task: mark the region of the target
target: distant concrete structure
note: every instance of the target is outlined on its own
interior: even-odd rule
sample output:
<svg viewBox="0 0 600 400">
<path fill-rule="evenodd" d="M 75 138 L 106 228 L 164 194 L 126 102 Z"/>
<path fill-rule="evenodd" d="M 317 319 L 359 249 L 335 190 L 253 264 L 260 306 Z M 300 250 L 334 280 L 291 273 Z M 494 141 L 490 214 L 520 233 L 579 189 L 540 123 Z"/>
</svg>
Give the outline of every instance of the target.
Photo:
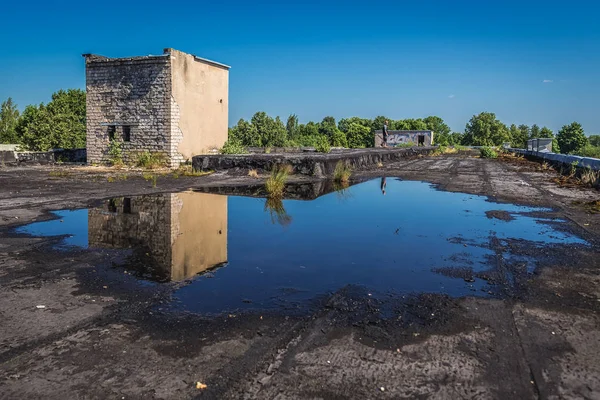
<svg viewBox="0 0 600 400">
<path fill-rule="evenodd" d="M 207 154 L 211 149 L 223 147 L 228 135 L 228 84 L 229 66 L 168 48 L 163 55 L 121 58 L 109 58 L 97 55 L 84 54 L 86 66 L 87 114 L 87 163 L 103 163 L 109 160 L 108 152 L 110 141 L 114 140 L 122 143 L 124 162 L 134 161 L 136 154 L 145 151 L 163 154 L 169 166 L 174 167 L 198 154 Z"/>
<path fill-rule="evenodd" d="M 429 130 L 388 130 L 387 146 L 394 146 L 402 144 L 410 144 L 426 146 L 431 146 L 433 143 L 433 138 L 434 132 Z M 375 131 L 375 147 L 380 147 L 383 142 L 382 130 Z"/>
<path fill-rule="evenodd" d="M 553 138 L 535 138 L 527 141 L 527 151 L 546 152 L 552 152 L 552 146 Z"/>
</svg>

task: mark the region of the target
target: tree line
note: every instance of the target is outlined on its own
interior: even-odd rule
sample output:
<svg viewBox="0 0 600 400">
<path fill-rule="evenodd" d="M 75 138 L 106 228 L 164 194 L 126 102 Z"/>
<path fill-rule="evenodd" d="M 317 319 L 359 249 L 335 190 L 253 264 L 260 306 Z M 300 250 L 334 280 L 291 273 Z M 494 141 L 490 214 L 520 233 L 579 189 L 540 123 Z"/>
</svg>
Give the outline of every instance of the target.
<svg viewBox="0 0 600 400">
<path fill-rule="evenodd" d="M 84 148 L 86 143 L 86 96 L 85 91 L 78 89 L 60 90 L 52 94 L 51 101 L 46 104 L 42 103 L 38 105 L 28 105 L 21 114 L 15 104 L 10 97 L 0 105 L 0 143 L 18 144 L 25 149 L 35 151 L 46 151 L 53 148 Z"/>
<path fill-rule="evenodd" d="M 556 135 L 551 129 L 546 127 L 512 124 L 508 126 L 499 120 L 494 113 L 484 112 L 473 116 L 466 125 L 464 132 L 453 132 L 443 119 L 437 116 L 429 116 L 425 118 L 394 120 L 385 116 L 379 116 L 373 119 L 354 117 L 341 119 L 336 125 L 335 117 L 327 116 L 320 122 L 309 122 L 305 124 L 299 124 L 297 115 L 290 115 L 285 124 L 279 117 L 273 118 L 262 112 L 258 112 L 248 121 L 240 119 L 236 125 L 229 129 L 229 142 L 242 147 L 278 147 L 319 146 L 324 143 L 328 146 L 355 148 L 373 147 L 375 131 L 381 130 L 386 119 L 390 130 L 434 130 L 434 143 L 440 145 L 489 146 L 500 146 L 507 142 L 516 148 L 526 148 L 527 140 L 535 138 L 553 138 L 553 152 L 587 155 L 600 158 L 600 135 L 586 136 L 581 125 L 576 122 L 563 126 Z"/>
<path fill-rule="evenodd" d="M 296 147 L 300 146 L 362 148 L 373 147 L 375 131 L 380 130 L 387 119 L 389 130 L 434 130 L 434 143 L 441 145 L 499 146 L 507 142 L 514 147 L 525 148 L 527 140 L 533 138 L 553 138 L 553 151 L 558 152 L 576 154 L 600 158 L 600 135 L 586 136 L 581 125 L 576 122 L 564 126 L 555 134 L 551 129 L 544 127 L 512 124 L 508 126 L 499 120 L 493 112 L 483 112 L 474 116 L 467 122 L 464 132 L 453 132 L 443 119 L 437 116 L 414 119 L 394 119 L 384 116 L 378 116 L 373 119 L 357 117 L 344 118 L 337 121 L 329 115 L 319 122 L 300 123 L 297 114 L 290 115 L 285 122 L 278 117 L 273 118 L 264 112 L 256 112 L 249 121 L 240 119 L 236 125 L 230 128 L 228 144 L 243 147 Z M 86 110 L 85 91 L 78 89 L 56 91 L 48 104 L 28 105 L 21 114 L 10 97 L 0 105 L 0 143 L 18 144 L 27 150 L 44 151 L 53 148 L 84 148 L 86 140 L 85 117 Z"/>
</svg>

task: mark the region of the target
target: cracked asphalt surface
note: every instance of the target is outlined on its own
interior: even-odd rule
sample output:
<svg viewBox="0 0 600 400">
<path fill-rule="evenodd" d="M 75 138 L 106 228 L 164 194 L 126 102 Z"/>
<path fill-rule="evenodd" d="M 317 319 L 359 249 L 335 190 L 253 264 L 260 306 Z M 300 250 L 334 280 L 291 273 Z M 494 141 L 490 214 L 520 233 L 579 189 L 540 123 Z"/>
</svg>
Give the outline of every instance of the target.
<svg viewBox="0 0 600 400">
<path fill-rule="evenodd" d="M 101 199 L 119 196 L 176 191 L 190 188 L 231 187 L 262 183 L 264 175 L 256 179 L 245 176 L 245 171 L 190 177 L 159 176 L 156 187 L 140 173 L 68 166 L 0 168 L 0 399 L 44 398 L 49 399 L 177 399 L 200 398 L 231 399 L 398 399 L 402 398 L 475 399 L 600 399 L 600 216 L 581 205 L 600 199 L 599 190 L 555 183 L 558 173 L 522 159 L 484 160 L 465 153 L 435 157 L 421 157 L 353 173 L 356 180 L 384 176 L 432 182 L 441 190 L 484 195 L 497 201 L 552 208 L 551 215 L 567 221 L 568 229 L 589 242 L 590 247 L 548 246 L 540 248 L 524 242 L 490 243 L 498 255 L 497 273 L 513 278 L 497 281 L 504 295 L 495 298 L 459 297 L 423 293 L 392 299 L 384 306 L 393 313 L 382 313 L 383 306 L 359 288 L 347 287 L 324 300 L 310 315 L 288 315 L 281 313 L 226 315 L 211 318 L 195 314 L 157 311 L 157 306 L 168 303 L 175 285 L 143 285 L 135 278 L 111 267 L 115 255 L 98 250 L 74 250 L 66 253 L 52 250 L 55 239 L 29 237 L 12 233 L 12 226 L 51 218 L 50 210 L 91 206 Z M 533 276 L 519 277 L 502 260 L 503 246 L 510 246 L 513 253 L 535 257 L 538 265 Z M 292 181 L 311 182 L 309 177 L 293 177 Z M 196 389 L 197 381 L 207 385 L 206 389 Z"/>
</svg>

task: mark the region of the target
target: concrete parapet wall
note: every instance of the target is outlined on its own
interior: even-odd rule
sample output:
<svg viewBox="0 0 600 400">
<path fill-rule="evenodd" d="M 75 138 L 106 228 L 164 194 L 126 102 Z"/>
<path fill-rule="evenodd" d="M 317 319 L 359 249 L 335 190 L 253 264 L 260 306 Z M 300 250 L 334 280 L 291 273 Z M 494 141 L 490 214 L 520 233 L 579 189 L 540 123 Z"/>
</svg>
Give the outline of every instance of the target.
<svg viewBox="0 0 600 400">
<path fill-rule="evenodd" d="M 0 162 L 7 164 L 51 164 L 57 162 L 77 162 L 86 163 L 86 148 L 81 149 L 55 149 L 47 151 L 41 151 L 37 152 L 33 151 L 24 151 L 0 150 Z"/>
<path fill-rule="evenodd" d="M 324 154 L 320 153 L 288 154 L 259 154 L 237 155 L 202 155 L 193 157 L 192 164 L 194 170 L 210 170 L 245 169 L 270 170 L 277 165 L 290 165 L 293 169 L 294 173 L 319 177 L 324 177 L 333 174 L 337 163 L 341 161 L 345 162 L 353 168 L 362 168 L 378 164 L 392 162 L 403 158 L 416 156 L 420 154 L 426 155 L 437 149 L 434 147 L 415 147 L 399 149 L 372 149 L 349 150 L 343 152 Z"/>
<path fill-rule="evenodd" d="M 513 152 L 525 155 L 525 156 L 547 161 L 547 162 L 560 163 L 567 165 L 573 165 L 575 162 L 577 167 L 584 168 L 591 168 L 589 169 L 600 171 L 600 159 L 570 155 L 561 154 L 546 152 L 539 152 L 520 149 L 511 149 Z"/>
</svg>

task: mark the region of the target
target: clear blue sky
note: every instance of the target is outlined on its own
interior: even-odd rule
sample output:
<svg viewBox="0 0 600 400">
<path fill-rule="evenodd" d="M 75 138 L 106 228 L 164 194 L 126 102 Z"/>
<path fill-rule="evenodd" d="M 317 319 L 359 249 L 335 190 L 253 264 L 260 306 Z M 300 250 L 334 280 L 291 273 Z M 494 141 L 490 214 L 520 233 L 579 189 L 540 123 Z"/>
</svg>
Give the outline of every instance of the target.
<svg viewBox="0 0 600 400">
<path fill-rule="evenodd" d="M 165 47 L 171 47 L 231 65 L 230 78 L 230 126 L 260 110 L 286 118 L 290 113 L 298 114 L 301 121 L 320 120 L 328 114 L 338 118 L 351 116 L 372 117 L 383 115 L 396 119 L 440 115 L 455 131 L 462 131 L 469 118 L 480 111 L 494 111 L 503 122 L 546 125 L 555 130 L 575 120 L 582 124 L 587 133 L 600 133 L 600 24 L 598 18 L 600 7 L 593 1 L 482 0 L 362 1 L 325 1 L 307 0 L 298 5 L 291 1 L 234 0 L 175 2 L 148 0 L 143 2 L 67 0 L 55 2 L 10 1 L 2 6 L 0 69 L 0 101 L 11 96 L 21 108 L 30 103 L 47 102 L 52 92 L 60 88 L 85 88 L 83 52 L 115 57 L 137 55 L 160 54 Z"/>
</svg>

